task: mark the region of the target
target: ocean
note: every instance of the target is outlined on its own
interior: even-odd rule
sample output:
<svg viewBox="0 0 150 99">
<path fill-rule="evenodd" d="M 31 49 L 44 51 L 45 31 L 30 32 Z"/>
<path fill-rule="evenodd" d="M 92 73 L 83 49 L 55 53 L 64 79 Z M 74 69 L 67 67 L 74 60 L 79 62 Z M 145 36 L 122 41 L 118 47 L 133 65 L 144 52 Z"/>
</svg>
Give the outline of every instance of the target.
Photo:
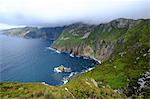
<svg viewBox="0 0 150 99">
<path fill-rule="evenodd" d="M 75 57 L 71 55 L 68 53 L 59 53 L 54 50 L 50 48 L 49 48 L 53 42 L 48 40 L 42 39 L 27 39 L 2 35 L 0 35 L 0 82 L 41 82 L 39 83 L 45 82 L 46 84 L 53 85 L 62 85 L 64 82 L 64 78 L 66 78 L 74 73 L 79 73 L 84 71 L 95 66 L 96 62 L 94 60 L 90 59 L 86 59 L 83 57 Z M 54 72 L 54 68 L 60 66 L 60 65 L 64 65 L 65 67 L 69 67 L 72 69 L 72 73 L 60 73 Z"/>
</svg>

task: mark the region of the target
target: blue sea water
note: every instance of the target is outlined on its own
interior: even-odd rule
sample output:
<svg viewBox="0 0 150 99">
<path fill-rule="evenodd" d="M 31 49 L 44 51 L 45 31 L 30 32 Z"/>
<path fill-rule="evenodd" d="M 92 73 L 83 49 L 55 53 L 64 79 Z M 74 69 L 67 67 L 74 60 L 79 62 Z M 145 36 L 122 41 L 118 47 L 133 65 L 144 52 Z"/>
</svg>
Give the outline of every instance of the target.
<svg viewBox="0 0 150 99">
<path fill-rule="evenodd" d="M 67 67 L 71 67 L 74 73 L 75 72 L 80 72 L 95 65 L 95 61 L 93 60 L 85 59 L 77 57 L 70 57 L 70 55 L 66 53 L 56 53 L 56 52 L 49 49 L 48 48 L 52 43 L 54 41 L 50 41 L 42 39 L 27 39 L 15 37 L 0 35 L 0 82 L 44 82 L 50 85 L 62 85 L 63 83 L 62 81 L 64 77 L 66 77 L 70 75 L 70 73 L 58 73 L 54 72 L 54 68 L 58 66 L 63 65 Z"/>
</svg>

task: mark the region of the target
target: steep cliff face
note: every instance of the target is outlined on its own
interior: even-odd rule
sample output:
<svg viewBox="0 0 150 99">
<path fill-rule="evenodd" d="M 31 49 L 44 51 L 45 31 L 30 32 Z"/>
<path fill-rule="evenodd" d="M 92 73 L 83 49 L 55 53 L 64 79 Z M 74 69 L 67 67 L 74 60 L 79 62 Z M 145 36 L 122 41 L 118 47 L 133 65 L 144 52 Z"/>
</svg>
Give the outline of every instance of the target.
<svg viewBox="0 0 150 99">
<path fill-rule="evenodd" d="M 6 35 L 17 36 L 27 38 L 42 38 L 50 40 L 56 40 L 62 32 L 64 28 L 65 27 L 53 27 L 55 28 L 49 27 L 40 28 L 34 27 L 25 27 L 23 28 L 15 28 L 6 30 L 2 30 L 2 33 Z"/>
<path fill-rule="evenodd" d="M 44 28 L 40 28 L 40 31 L 41 35 L 39 35 L 43 38 L 51 40 L 56 40 L 60 35 L 64 29 L 64 27 L 42 27 Z"/>
<path fill-rule="evenodd" d="M 139 20 L 125 19 L 121 18 L 112 21 L 108 23 L 102 24 L 95 26 L 94 25 L 92 26 L 80 23 L 74 24 L 65 28 L 63 32 L 60 36 L 54 43 L 52 46 L 53 47 L 61 51 L 67 51 L 77 55 L 93 57 L 97 58 L 99 60 L 104 61 L 108 59 L 113 52 L 114 48 L 114 47 L 119 40 L 119 42 L 123 42 L 121 39 L 129 29 L 133 27 Z"/>
<path fill-rule="evenodd" d="M 67 98 L 71 99 L 78 98 L 76 99 L 85 98 L 85 99 L 89 98 L 93 99 L 94 98 L 114 98 L 121 99 L 128 98 L 124 95 L 118 93 L 124 93 L 128 96 L 132 98 L 137 98 L 142 99 L 140 98 L 149 99 L 150 97 L 150 86 L 149 82 L 150 74 L 149 76 L 150 66 L 149 62 L 150 58 L 150 19 L 130 20 L 132 19 L 117 19 L 108 23 L 95 26 L 85 25 L 87 24 L 78 23 L 65 27 L 62 34 L 59 37 L 53 44 L 52 47 L 57 48 L 58 50 L 71 52 L 77 55 L 81 55 L 86 56 L 95 57 L 100 60 L 104 61 L 102 65 L 97 65 L 94 70 L 76 76 L 76 77 L 66 84 L 62 86 L 50 86 L 38 84 L 31 84 L 9 83 L 0 83 L 1 87 L 2 86 L 0 91 L 2 91 L 0 95 L 1 98 L 16 98 L 14 97 L 25 98 Z M 142 82 L 142 86 L 138 85 Z"/>
<path fill-rule="evenodd" d="M 91 77 L 93 78 L 100 83 L 99 86 L 105 85 L 105 86 L 109 85 L 110 87 L 114 89 L 121 88 L 124 93 L 128 96 L 132 96 L 133 94 L 137 95 L 141 95 L 140 90 L 139 92 L 140 85 L 137 83 L 139 78 L 141 78 L 147 72 L 150 70 L 150 66 L 149 62 L 150 58 L 150 39 L 149 41 L 150 35 L 150 20 L 148 19 L 144 20 L 136 20 L 122 36 L 119 36 L 119 39 L 117 39 L 114 45 L 114 48 L 112 53 L 108 60 L 106 61 L 101 65 L 97 65 L 95 69 L 94 70 L 89 72 L 84 75 L 82 75 L 83 79 L 85 77 Z M 141 90 L 145 90 L 142 97 L 147 98 L 149 97 L 149 85 L 144 84 L 147 85 Z"/>
</svg>

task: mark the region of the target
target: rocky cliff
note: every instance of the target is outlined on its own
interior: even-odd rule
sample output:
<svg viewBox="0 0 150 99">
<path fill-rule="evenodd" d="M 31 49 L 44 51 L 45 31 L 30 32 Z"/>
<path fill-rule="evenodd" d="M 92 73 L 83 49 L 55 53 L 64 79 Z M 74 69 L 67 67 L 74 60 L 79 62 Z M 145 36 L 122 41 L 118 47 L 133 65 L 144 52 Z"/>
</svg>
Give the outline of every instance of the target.
<svg viewBox="0 0 150 99">
<path fill-rule="evenodd" d="M 97 25 L 89 25 L 81 23 L 79 23 L 73 24 L 65 28 L 63 32 L 60 36 L 54 43 L 52 46 L 53 47 L 61 51 L 67 51 L 76 55 L 86 56 L 93 57 L 97 58 L 99 60 L 104 61 L 108 59 L 113 52 L 114 51 L 114 47 L 118 42 L 121 43 L 123 42 L 123 38 L 127 31 L 133 27 L 141 21 L 142 20 L 138 20 L 126 19 L 121 18 L 112 21 L 108 23 L 105 23 Z"/>
<path fill-rule="evenodd" d="M 78 99 L 83 98 L 87 99 L 112 98 L 123 99 L 128 97 L 140 99 L 144 98 L 145 99 L 150 99 L 150 84 L 149 80 L 150 76 L 149 71 L 150 73 L 150 39 L 149 41 L 150 35 L 150 19 L 140 19 L 136 20 L 119 18 L 108 23 L 105 23 L 97 25 L 89 25 L 81 23 L 77 23 L 67 26 L 61 30 L 63 31 L 53 44 L 52 47 L 53 47 L 61 51 L 67 51 L 74 54 L 84 56 L 94 57 L 104 62 L 100 65 L 96 65 L 94 69 L 88 72 L 82 74 L 76 75 L 76 77 L 66 84 L 62 86 L 50 86 L 38 84 L 32 84 L 10 83 L 0 83 L 1 87 L 1 91 L 0 97 L 5 98 L 13 98 L 17 97 L 22 98 L 65 98 L 73 99 L 76 98 Z M 14 33 L 19 33 L 18 31 Z M 20 33 L 16 35 L 21 35 Z"/>
<path fill-rule="evenodd" d="M 15 28 L 6 30 L 2 30 L 2 33 L 6 35 L 17 36 L 17 37 L 32 38 L 42 38 L 50 40 L 56 40 L 62 32 L 64 28 L 65 27 L 45 27 L 41 28 L 33 27 L 26 27 L 22 28 Z"/>
<path fill-rule="evenodd" d="M 86 73 L 79 76 L 70 82 L 68 83 L 71 83 L 79 79 L 90 78 L 88 77 L 95 79 L 98 84 L 99 87 L 104 87 L 108 86 L 117 91 L 125 93 L 127 96 L 131 96 L 135 98 L 137 96 L 145 98 L 150 98 L 149 95 L 150 90 L 149 89 L 149 84 L 145 84 L 148 81 L 144 82 L 144 84 L 142 90 L 141 90 L 141 86 L 139 85 L 138 80 L 147 72 L 149 72 L 150 66 L 149 62 L 150 58 L 150 19 L 140 19 L 136 20 L 128 19 L 124 19 L 120 18 L 112 21 L 108 23 L 100 24 L 95 26 L 91 26 L 82 24 L 75 24 L 76 28 L 70 28 L 70 26 L 64 30 L 60 37 L 56 40 L 52 46 L 57 49 L 61 51 L 68 51 L 75 54 L 85 56 L 95 57 L 103 62 L 101 65 L 97 65 L 92 71 Z M 141 92 L 139 89 L 140 88 Z"/>
</svg>

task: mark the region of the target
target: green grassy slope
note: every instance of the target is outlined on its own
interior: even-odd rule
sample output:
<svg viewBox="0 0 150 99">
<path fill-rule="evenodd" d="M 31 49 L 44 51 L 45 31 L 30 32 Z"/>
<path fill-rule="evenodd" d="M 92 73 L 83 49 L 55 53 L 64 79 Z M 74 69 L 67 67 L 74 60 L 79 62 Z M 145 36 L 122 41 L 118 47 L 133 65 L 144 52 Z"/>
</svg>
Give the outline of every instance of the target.
<svg viewBox="0 0 150 99">
<path fill-rule="evenodd" d="M 118 98 L 125 99 L 126 97 L 125 95 L 116 93 L 112 89 L 108 88 L 100 88 L 96 85 L 95 84 L 94 80 L 90 79 L 83 79 L 81 80 L 76 82 L 75 81 L 73 85 L 55 86 L 51 86 L 35 83 L 9 83 L 3 82 L 5 83 L 0 83 L 0 98 L 3 99 L 10 99 L 14 98 L 18 99 L 27 99 L 31 98 L 35 99 L 39 98 L 37 99 L 77 99 L 94 98 L 100 98 L 104 99 L 109 98 Z"/>
<path fill-rule="evenodd" d="M 35 33 L 38 32 L 38 28 L 34 27 L 25 27 L 21 28 L 14 28 L 10 29 L 2 30 L 2 33 L 6 35 L 16 36 L 20 36 L 23 37 L 24 36 L 31 31 L 31 32 Z"/>
<path fill-rule="evenodd" d="M 74 51 L 79 50 L 77 51 L 82 51 L 85 49 L 92 55 L 98 57 L 102 55 L 101 53 L 106 54 L 110 51 L 112 52 L 109 57 L 105 56 L 104 58 L 108 57 L 101 65 L 97 65 L 96 68 L 89 72 L 79 75 L 66 84 L 62 86 L 50 86 L 34 83 L 30 84 L 16 83 L 0 83 L 0 97 L 11 98 L 19 97 L 22 98 L 26 97 L 27 98 L 36 98 L 45 99 L 45 98 L 49 99 L 57 98 L 55 99 L 66 98 L 70 99 L 77 98 L 77 99 L 98 98 L 109 99 L 114 98 L 118 99 L 127 98 L 124 94 L 119 94 L 114 91 L 114 89 L 122 89 L 127 95 L 131 96 L 132 94 L 136 94 L 134 90 L 130 91 L 129 89 L 137 84 L 137 80 L 141 77 L 141 75 L 150 69 L 150 63 L 149 65 L 150 55 L 150 40 L 149 42 L 150 34 L 150 22 L 150 19 L 140 20 L 133 22 L 131 26 L 125 26 L 130 24 L 125 24 L 118 25 L 113 23 L 111 24 L 96 26 L 92 27 L 82 27 L 72 30 L 73 32 L 68 32 L 70 29 L 62 34 L 54 44 L 53 46 L 59 49 L 63 49 L 65 51 L 70 51 L 71 48 Z M 147 87 L 147 90 L 143 90 L 144 95 L 137 94 L 138 98 L 149 98 L 149 93 L 150 91 Z M 86 38 L 82 39 L 81 38 L 90 31 L 90 35 Z M 90 28 L 88 32 L 83 29 Z M 79 54 L 83 55 L 86 53 L 78 52 Z M 78 35 L 82 31 L 83 35 Z M 113 45 L 113 50 L 108 50 L 112 47 Z M 107 53 L 103 53 L 106 51 Z"/>
<path fill-rule="evenodd" d="M 149 23 L 150 21 L 148 20 L 142 20 L 141 22 L 136 24 L 135 26 L 130 29 L 121 37 L 123 40 L 123 42 L 120 42 L 116 43 L 114 51 L 109 59 L 106 61 L 101 65 L 97 65 L 95 69 L 87 73 L 83 74 L 78 77 L 72 81 L 67 84 L 73 84 L 73 81 L 74 81 L 86 78 L 92 78 L 96 80 L 100 88 L 101 87 L 106 86 L 110 86 L 110 88 L 115 89 L 121 88 L 125 90 L 128 90 L 124 88 L 128 85 L 129 86 L 137 85 L 136 84 L 136 83 L 138 79 L 144 73 L 150 69 L 150 63 L 149 65 L 150 55 L 149 49 L 150 51 L 150 44 L 149 37 L 150 39 Z"/>
<path fill-rule="evenodd" d="M 63 32 L 57 40 L 53 43 L 52 47 L 53 47 L 61 51 L 67 51 L 72 52 L 75 54 L 77 54 L 83 56 L 87 56 L 94 57 L 102 61 L 104 61 L 108 59 L 112 53 L 117 40 L 124 36 L 125 34 L 131 26 L 135 25 L 135 24 L 137 20 L 125 19 L 117 19 L 108 23 L 102 24 L 95 26 L 87 26 L 89 27 L 82 25 L 76 25 L 76 28 L 65 28 L 64 32 Z"/>
</svg>

